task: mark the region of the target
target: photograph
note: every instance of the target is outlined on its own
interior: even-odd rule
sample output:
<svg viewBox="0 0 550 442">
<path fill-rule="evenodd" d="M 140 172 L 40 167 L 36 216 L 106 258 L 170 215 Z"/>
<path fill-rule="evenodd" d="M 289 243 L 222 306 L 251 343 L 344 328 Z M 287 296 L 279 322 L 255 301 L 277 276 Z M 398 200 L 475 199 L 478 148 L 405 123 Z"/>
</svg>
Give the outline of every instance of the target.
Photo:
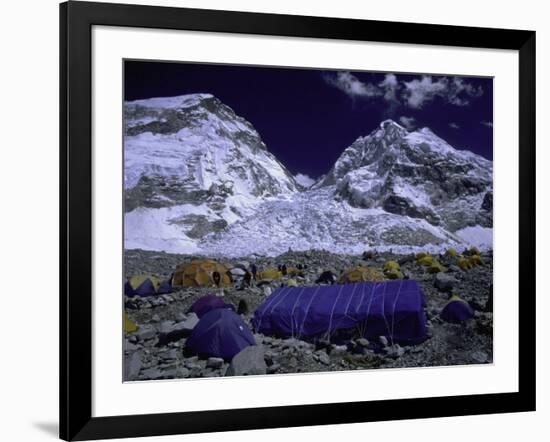
<svg viewBox="0 0 550 442">
<path fill-rule="evenodd" d="M 125 382 L 234 376 L 282 375 L 341 371 L 479 365 L 493 362 L 493 78 L 444 73 L 367 71 L 127 59 L 123 63 L 122 127 L 124 272 L 121 287 L 124 309 L 121 315 Z"/>
</svg>

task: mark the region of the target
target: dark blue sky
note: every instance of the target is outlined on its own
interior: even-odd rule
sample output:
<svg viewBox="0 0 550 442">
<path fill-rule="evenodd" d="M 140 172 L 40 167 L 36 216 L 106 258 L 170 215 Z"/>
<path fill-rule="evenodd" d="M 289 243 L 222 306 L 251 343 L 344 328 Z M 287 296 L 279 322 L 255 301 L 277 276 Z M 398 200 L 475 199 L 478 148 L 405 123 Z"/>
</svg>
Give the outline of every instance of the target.
<svg viewBox="0 0 550 442">
<path fill-rule="evenodd" d="M 125 100 L 196 93 L 211 93 L 253 124 L 270 150 L 294 173 L 303 173 L 315 178 L 327 172 L 344 149 L 360 136 L 368 135 L 384 119 L 391 118 L 411 128 L 428 126 L 438 135 L 457 148 L 470 150 L 492 160 L 493 152 L 492 122 L 493 108 L 492 78 L 392 74 L 350 71 L 338 71 L 204 64 L 125 61 Z"/>
</svg>

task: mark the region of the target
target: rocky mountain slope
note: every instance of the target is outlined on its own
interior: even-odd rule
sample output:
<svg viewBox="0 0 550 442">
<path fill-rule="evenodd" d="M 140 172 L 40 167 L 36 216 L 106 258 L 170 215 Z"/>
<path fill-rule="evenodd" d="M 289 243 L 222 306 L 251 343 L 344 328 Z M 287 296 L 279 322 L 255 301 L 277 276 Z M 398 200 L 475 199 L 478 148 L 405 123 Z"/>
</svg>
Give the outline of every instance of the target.
<svg viewBox="0 0 550 442">
<path fill-rule="evenodd" d="M 125 103 L 125 178 L 126 241 L 147 249 L 182 250 L 188 248 L 194 249 L 194 243 L 209 233 L 221 230 L 247 213 L 246 208 L 259 200 L 280 195 L 291 195 L 301 188 L 290 173 L 266 148 L 259 135 L 249 122 L 238 116 L 231 109 L 210 94 L 194 94 L 185 96 L 141 100 Z"/>
<path fill-rule="evenodd" d="M 359 253 L 367 248 L 410 250 L 417 248 L 439 249 L 451 245 L 474 244 L 483 248 L 492 248 L 492 162 L 470 152 L 457 150 L 426 128 L 411 133 L 391 120 L 385 121 L 369 135 L 358 139 L 344 151 L 331 170 L 312 187 L 305 189 L 268 150 L 252 126 L 213 96 L 205 93 L 185 96 L 134 101 L 125 104 L 125 247 L 184 253 L 231 256 L 277 255 L 289 250 L 325 249 L 343 253 Z"/>
<path fill-rule="evenodd" d="M 391 120 L 386 120 L 370 135 L 358 139 L 345 150 L 325 179 L 318 186 L 337 185 L 337 195 L 346 200 L 353 206 L 366 208 L 379 207 L 389 213 L 427 220 L 431 224 L 453 232 L 468 226 L 477 225 L 484 227 L 492 227 L 492 163 L 484 158 L 470 152 L 455 149 L 427 128 L 410 132 Z"/>
</svg>

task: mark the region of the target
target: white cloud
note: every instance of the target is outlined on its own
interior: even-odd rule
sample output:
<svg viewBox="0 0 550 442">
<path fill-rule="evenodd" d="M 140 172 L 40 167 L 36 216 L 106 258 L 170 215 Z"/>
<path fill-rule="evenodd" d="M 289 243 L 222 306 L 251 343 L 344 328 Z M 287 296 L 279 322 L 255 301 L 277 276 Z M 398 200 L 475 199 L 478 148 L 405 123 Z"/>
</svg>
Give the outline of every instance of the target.
<svg viewBox="0 0 550 442">
<path fill-rule="evenodd" d="M 412 108 L 419 109 L 423 107 L 426 103 L 431 101 L 438 97 L 442 98 L 447 103 L 457 106 L 465 106 L 471 103 L 471 98 L 477 98 L 483 94 L 483 89 L 480 87 L 476 87 L 461 78 L 457 77 L 450 79 L 446 77 L 442 77 L 434 81 L 431 76 L 422 76 L 421 79 L 414 79 L 408 82 L 403 82 L 405 88 L 403 93 L 404 99 L 407 105 Z"/>
<path fill-rule="evenodd" d="M 398 101 L 397 93 L 399 88 L 399 83 L 396 76 L 393 74 L 386 74 L 384 80 L 377 85 L 384 90 L 384 99 L 387 101 Z"/>
<path fill-rule="evenodd" d="M 336 77 L 330 76 L 326 76 L 325 79 L 327 83 L 339 89 L 352 98 L 359 97 L 375 97 L 383 95 L 382 91 L 376 86 L 370 83 L 363 83 L 355 76 L 349 72 L 338 72 Z"/>
<path fill-rule="evenodd" d="M 454 129 L 459 129 L 460 127 L 457 123 L 453 122 L 451 122 L 449 123 L 449 127 L 450 127 Z"/>
<path fill-rule="evenodd" d="M 423 107 L 424 103 L 432 100 L 437 96 L 444 95 L 447 89 L 447 82 L 446 78 L 443 78 L 433 81 L 431 76 L 422 76 L 420 80 L 416 79 L 404 83 L 405 90 L 404 95 L 407 105 L 410 107 L 419 109 Z"/>
<path fill-rule="evenodd" d="M 437 97 L 441 98 L 446 103 L 457 106 L 468 106 L 472 99 L 481 96 L 483 92 L 482 86 L 477 87 L 460 77 L 436 77 L 436 79 L 429 75 L 424 75 L 409 81 L 399 81 L 396 75 L 392 73 L 386 74 L 383 80 L 377 84 L 362 81 L 350 72 L 339 72 L 334 75 L 328 75 L 324 77 L 326 82 L 342 91 L 352 98 L 365 98 L 372 99 L 381 98 L 388 102 L 392 111 L 402 104 L 414 109 L 420 109 L 426 104 L 432 101 Z"/>
<path fill-rule="evenodd" d="M 483 90 L 480 86 L 476 88 L 472 84 L 464 82 L 464 79 L 455 76 L 449 84 L 449 88 L 447 96 L 447 99 L 449 103 L 459 106 L 465 106 L 469 104 L 471 97 L 476 98 L 483 94 Z"/>
<path fill-rule="evenodd" d="M 305 174 L 299 173 L 294 176 L 294 177 L 297 182 L 304 187 L 308 188 L 309 187 L 313 185 L 313 184 L 317 181 Z"/>
<path fill-rule="evenodd" d="M 400 117 L 399 118 L 399 122 L 408 130 L 414 130 L 416 127 L 416 121 L 414 117 L 410 117 L 402 116 Z"/>
<path fill-rule="evenodd" d="M 493 128 L 491 127 L 493 127 L 493 123 L 488 121 L 481 121 L 481 124 L 487 127 Z"/>
</svg>

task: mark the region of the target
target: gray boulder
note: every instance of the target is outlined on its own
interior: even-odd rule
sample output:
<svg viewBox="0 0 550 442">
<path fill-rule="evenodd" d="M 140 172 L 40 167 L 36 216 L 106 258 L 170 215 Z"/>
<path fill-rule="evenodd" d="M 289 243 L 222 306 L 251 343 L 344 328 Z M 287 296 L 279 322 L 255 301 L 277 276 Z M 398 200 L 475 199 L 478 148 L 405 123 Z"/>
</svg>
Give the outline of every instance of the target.
<svg viewBox="0 0 550 442">
<path fill-rule="evenodd" d="M 206 365 L 207 368 L 211 368 L 216 369 L 220 368 L 223 366 L 224 362 L 223 358 L 213 357 L 209 357 L 211 358 L 208 358 Z"/>
<path fill-rule="evenodd" d="M 405 352 L 405 350 L 400 346 L 401 345 L 395 344 L 388 347 L 385 347 L 384 350 L 388 357 L 390 357 L 396 359 L 402 356 Z"/>
<path fill-rule="evenodd" d="M 453 276 L 445 274 L 440 272 L 435 276 L 434 283 L 434 287 L 438 289 L 439 291 L 444 292 L 451 292 L 457 282 L 457 281 Z"/>
<path fill-rule="evenodd" d="M 159 345 L 165 345 L 171 342 L 179 340 L 190 335 L 192 331 L 196 325 L 198 323 L 199 319 L 195 313 L 190 313 L 185 320 L 164 329 L 165 331 L 159 335 Z"/>
<path fill-rule="evenodd" d="M 144 341 L 154 338 L 156 334 L 155 330 L 152 326 L 148 325 L 145 325 L 140 327 L 140 328 L 135 334 L 139 340 Z"/>
<path fill-rule="evenodd" d="M 325 365 L 329 365 L 330 363 L 330 359 L 327 353 L 324 350 L 320 350 L 314 353 L 315 356 L 314 357 L 320 362 Z"/>
<path fill-rule="evenodd" d="M 252 346 L 245 347 L 241 352 L 234 356 L 226 372 L 226 376 L 233 376 L 256 375 L 266 374 L 267 370 L 267 366 L 264 359 L 264 352 L 263 347 L 256 345 Z"/>
<path fill-rule="evenodd" d="M 131 381 L 136 379 L 139 373 L 142 366 L 141 356 L 141 352 L 137 351 L 130 355 L 125 358 L 125 376 L 124 381 Z"/>
</svg>

